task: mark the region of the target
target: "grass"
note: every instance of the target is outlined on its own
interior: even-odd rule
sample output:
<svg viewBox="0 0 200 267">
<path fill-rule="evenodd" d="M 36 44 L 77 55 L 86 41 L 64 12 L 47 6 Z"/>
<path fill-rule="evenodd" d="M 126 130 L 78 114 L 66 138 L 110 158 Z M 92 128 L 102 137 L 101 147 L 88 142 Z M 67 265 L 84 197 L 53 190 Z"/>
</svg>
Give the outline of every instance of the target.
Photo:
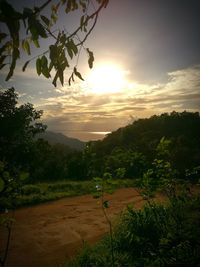
<svg viewBox="0 0 200 267">
<path fill-rule="evenodd" d="M 93 193 L 95 190 L 95 182 L 91 181 L 59 181 L 51 183 L 45 183 L 29 184 L 22 186 L 21 194 L 16 197 L 15 203 L 16 207 L 20 207 L 24 206 L 33 205 L 45 202 L 59 199 L 64 197 L 68 197 L 84 195 Z M 134 181 L 130 179 L 118 179 L 114 180 L 113 189 L 123 188 L 128 187 L 134 187 Z"/>
<path fill-rule="evenodd" d="M 82 251 L 70 262 L 58 265 L 60 267 L 134 267 L 149 266 L 153 267 L 174 266 L 200 266 L 199 262 L 200 244 L 199 242 L 200 238 L 200 196 L 188 196 L 184 197 L 180 196 L 175 199 L 171 200 L 167 206 L 155 204 L 146 206 L 141 210 L 135 210 L 130 208 L 122 215 L 121 219 L 115 229 L 114 234 L 114 255 L 115 261 L 113 266 L 111 258 L 109 236 L 106 237 L 94 246 L 85 245 Z"/>
</svg>

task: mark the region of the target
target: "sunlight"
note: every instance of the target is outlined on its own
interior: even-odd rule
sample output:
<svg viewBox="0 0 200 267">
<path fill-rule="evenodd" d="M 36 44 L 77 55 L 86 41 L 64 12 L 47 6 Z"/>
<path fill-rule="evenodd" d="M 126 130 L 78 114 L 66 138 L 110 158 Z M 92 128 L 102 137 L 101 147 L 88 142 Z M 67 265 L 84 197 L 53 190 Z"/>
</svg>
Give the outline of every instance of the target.
<svg viewBox="0 0 200 267">
<path fill-rule="evenodd" d="M 102 64 L 95 67 L 94 68 L 89 75 L 88 79 L 87 79 L 91 92 L 95 94 L 110 94 L 119 92 L 123 88 L 126 83 L 125 76 L 125 72 L 119 65 L 111 63 L 104 63 L 106 64 Z"/>
</svg>

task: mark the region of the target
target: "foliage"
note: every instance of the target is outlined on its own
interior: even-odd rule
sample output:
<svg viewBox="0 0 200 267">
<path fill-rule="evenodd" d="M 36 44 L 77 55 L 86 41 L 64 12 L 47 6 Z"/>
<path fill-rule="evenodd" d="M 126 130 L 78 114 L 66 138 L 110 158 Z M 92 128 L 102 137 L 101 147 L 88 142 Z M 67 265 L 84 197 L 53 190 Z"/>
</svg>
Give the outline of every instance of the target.
<svg viewBox="0 0 200 267">
<path fill-rule="evenodd" d="M 170 140 L 166 139 L 163 137 L 158 144 L 156 149 L 158 158 L 155 158 L 152 163 L 152 168 L 148 169 L 143 175 L 143 178 L 141 179 L 141 183 L 143 190 L 143 196 L 144 196 L 149 200 L 159 188 L 163 188 L 169 192 L 169 187 L 173 186 L 175 183 L 175 177 L 176 171 L 172 168 L 171 164 L 168 160 L 170 156 L 170 147 L 171 143 Z"/>
<path fill-rule="evenodd" d="M 113 188 L 112 186 L 114 183 L 113 179 L 112 181 L 112 176 L 110 173 L 106 172 L 105 174 L 104 172 L 103 178 L 94 178 L 94 180 L 96 184 L 96 190 L 97 190 L 94 195 L 95 198 L 100 198 L 101 202 L 101 207 L 106 221 L 109 227 L 110 246 L 111 258 L 111 266 L 114 267 L 115 265 L 114 251 L 113 236 L 113 230 L 112 223 L 110 219 L 107 214 L 106 209 L 110 208 L 109 207 L 109 201 L 105 199 L 105 193 L 111 193 L 113 192 Z"/>
<path fill-rule="evenodd" d="M 38 204 L 52 200 L 56 200 L 65 197 L 69 197 L 87 194 L 94 194 L 96 188 L 93 180 L 87 181 L 81 181 L 65 180 L 60 181 L 52 182 L 29 184 L 21 184 L 19 192 L 13 200 L 15 207 L 18 207 Z M 129 179 L 117 179 L 110 185 L 110 189 L 112 192 L 118 188 L 125 187 L 133 187 L 133 181 Z M 10 208 L 9 198 L 7 198 L 7 203 L 8 203 Z"/>
<path fill-rule="evenodd" d="M 36 59 L 36 66 L 37 74 L 42 75 L 47 78 L 51 77 L 52 73 L 55 73 L 52 83 L 56 87 L 58 78 L 63 86 L 64 82 L 64 71 L 70 67 L 70 63 L 75 57 L 78 60 L 82 47 L 88 55 L 88 64 L 91 69 L 93 67 L 94 57 L 93 52 L 88 48 L 83 47 L 83 45 L 95 26 L 100 12 L 104 8 L 107 6 L 109 0 L 96 0 L 97 7 L 94 12 L 95 4 L 89 0 L 58 0 L 54 3 L 50 0 L 43 1 L 42 6 L 36 6 L 32 8 L 28 7 L 24 7 L 22 11 L 18 11 L 9 3 L 5 0 L 0 2 L 0 22 L 6 26 L 4 30 L 0 32 L 0 40 L 2 44 L 0 51 L 0 68 L 9 67 L 6 79 L 7 82 L 12 77 L 18 60 L 21 54 L 21 49 L 30 57 L 33 44 L 36 48 L 40 48 L 40 40 L 49 38 L 51 43 L 48 48 L 35 58 L 34 57 L 25 62 L 22 71 L 25 71 L 31 60 Z M 81 15 L 79 24 L 73 32 L 71 33 L 64 29 L 55 31 L 57 21 L 62 10 L 65 10 L 66 15 L 75 11 L 79 11 Z M 70 76 L 68 81 L 69 85 L 76 77 L 83 80 L 80 72 L 78 72 L 76 63 Z M 90 5 L 93 7 L 93 12 L 89 15 Z"/>
<path fill-rule="evenodd" d="M 198 112 L 193 113 L 184 111 L 180 113 L 174 111 L 169 114 L 165 113 L 160 115 L 155 115 L 149 118 L 136 120 L 131 124 L 125 127 L 119 129 L 106 136 L 103 140 L 89 142 L 87 150 L 88 152 L 88 164 L 90 168 L 89 174 L 95 172 L 95 176 L 102 175 L 107 169 L 114 177 L 116 169 L 121 168 L 125 168 L 126 170 L 125 177 L 133 178 L 137 178 L 143 175 L 152 165 L 153 160 L 157 157 L 169 162 L 170 162 L 172 168 L 177 170 L 176 178 L 185 179 L 189 178 L 185 171 L 187 169 L 191 171 L 200 165 L 200 117 Z M 157 155 L 161 152 L 157 151 L 162 147 L 168 145 L 171 153 L 163 155 Z M 160 144 L 160 148 L 157 147 L 160 141 L 164 137 L 165 137 Z"/>
<path fill-rule="evenodd" d="M 130 207 L 128 207 L 126 212 L 122 216 L 114 232 L 114 242 L 115 266 L 129 266 L 127 267 L 140 266 L 198 266 L 199 262 L 199 258 L 200 244 L 199 246 L 200 230 L 199 222 L 200 216 L 200 197 L 187 195 L 184 196 L 180 195 L 172 201 L 166 206 L 155 204 L 152 206 L 146 205 L 143 210 L 135 210 Z M 59 266 L 80 267 L 86 266 L 105 267 L 113 266 L 110 253 L 110 244 L 107 237 L 96 245 L 92 247 L 86 246 L 82 252 L 69 263 Z"/>
<path fill-rule="evenodd" d="M 26 179 L 27 179 L 28 175 L 27 173 L 16 173 L 11 174 L 6 167 L 6 166 L 1 160 L 0 162 L 0 211 L 5 211 L 9 209 L 14 209 L 16 205 L 16 199 L 21 193 L 21 188 Z"/>
<path fill-rule="evenodd" d="M 0 107 L 1 105 L 0 114 L 0 160 L 7 162 L 8 166 L 13 170 L 15 168 L 20 168 L 20 166 L 26 166 L 29 162 L 30 156 L 35 134 L 36 134 L 45 130 L 46 126 L 39 122 L 38 121 L 42 115 L 42 111 L 36 111 L 33 107 L 33 105 L 29 103 L 22 105 L 17 105 L 17 100 L 18 96 L 13 87 L 9 89 L 5 90 L 0 89 Z"/>
<path fill-rule="evenodd" d="M 11 239 L 11 233 L 12 227 L 14 220 L 15 219 L 11 217 L 6 214 L 0 214 L 0 226 L 5 228 L 7 233 L 7 237 L 5 245 L 5 248 L 0 250 L 0 264 L 2 267 L 6 266 L 7 256 L 8 258 L 9 247 Z"/>
</svg>

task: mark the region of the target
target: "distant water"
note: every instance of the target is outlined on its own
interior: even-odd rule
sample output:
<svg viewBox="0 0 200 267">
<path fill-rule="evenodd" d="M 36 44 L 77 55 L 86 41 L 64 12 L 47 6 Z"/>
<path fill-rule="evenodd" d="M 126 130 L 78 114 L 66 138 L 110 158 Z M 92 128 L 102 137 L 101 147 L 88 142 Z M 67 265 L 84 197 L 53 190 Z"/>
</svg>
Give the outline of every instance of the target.
<svg viewBox="0 0 200 267">
<path fill-rule="evenodd" d="M 112 133 L 109 131 L 83 131 L 71 130 L 63 133 L 65 134 L 65 135 L 72 138 L 76 138 L 82 141 L 86 142 L 94 140 L 100 140 L 104 138 L 107 134 Z"/>
<path fill-rule="evenodd" d="M 112 132 L 90 132 L 88 133 L 94 134 L 105 135 L 110 133 Z"/>
</svg>

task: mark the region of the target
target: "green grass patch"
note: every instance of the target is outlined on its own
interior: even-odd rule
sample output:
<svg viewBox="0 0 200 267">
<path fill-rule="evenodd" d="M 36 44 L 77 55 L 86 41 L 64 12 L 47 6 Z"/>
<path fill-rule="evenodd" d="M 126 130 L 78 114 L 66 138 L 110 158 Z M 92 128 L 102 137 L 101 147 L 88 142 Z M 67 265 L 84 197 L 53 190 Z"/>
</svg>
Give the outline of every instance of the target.
<svg viewBox="0 0 200 267">
<path fill-rule="evenodd" d="M 16 207 L 20 207 L 24 206 L 33 205 L 59 199 L 64 197 L 68 197 L 77 196 L 94 193 L 95 189 L 95 183 L 91 180 L 89 181 L 59 181 L 52 183 L 45 183 L 29 184 L 22 186 L 21 194 L 16 197 L 15 203 Z M 113 190 L 120 188 L 129 187 L 134 187 L 134 182 L 130 179 L 120 179 L 114 180 L 113 186 Z"/>
</svg>

